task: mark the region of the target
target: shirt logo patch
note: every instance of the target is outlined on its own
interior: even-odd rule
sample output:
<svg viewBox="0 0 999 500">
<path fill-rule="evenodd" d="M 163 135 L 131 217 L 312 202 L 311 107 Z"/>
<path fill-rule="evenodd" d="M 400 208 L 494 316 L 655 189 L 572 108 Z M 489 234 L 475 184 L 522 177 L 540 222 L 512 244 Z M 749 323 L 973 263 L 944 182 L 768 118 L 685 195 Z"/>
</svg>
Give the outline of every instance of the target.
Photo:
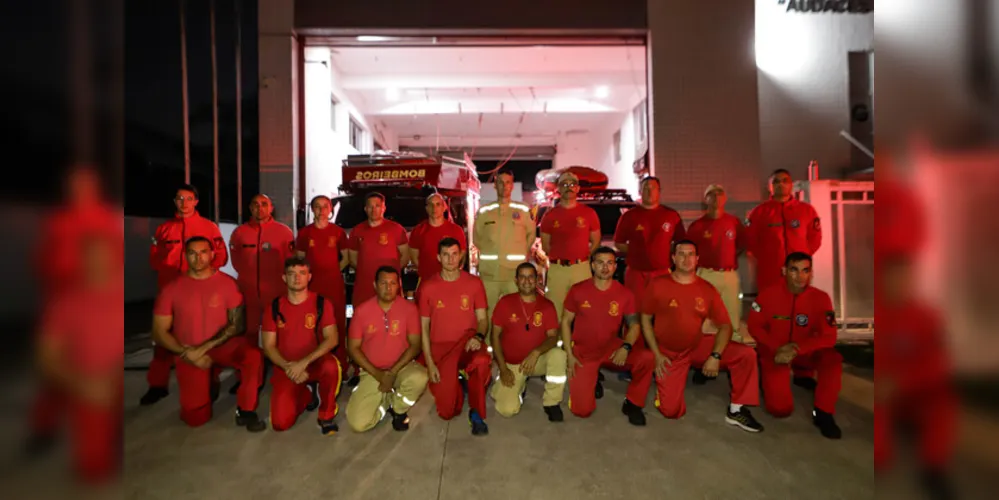
<svg viewBox="0 0 999 500">
<path fill-rule="evenodd" d="M 444 303 L 440 300 L 438 300 L 436 306 L 437 309 L 442 309 L 445 307 Z"/>
<path fill-rule="evenodd" d="M 560 228 L 560 223 L 557 219 L 553 224 L 553 228 L 558 229 L 556 228 Z"/>
<path fill-rule="evenodd" d="M 382 232 L 384 233 L 379 233 L 378 243 L 381 245 L 387 245 L 388 243 L 388 237 L 387 233 Z"/>
<path fill-rule="evenodd" d="M 515 313 L 513 313 L 510 318 L 509 321 L 512 322 L 518 322 L 519 320 L 519 318 L 517 314 Z"/>
<path fill-rule="evenodd" d="M 582 308 L 591 308 L 591 306 L 588 301 L 583 300 L 585 301 L 579 306 Z"/>
<path fill-rule="evenodd" d="M 808 325 L 808 316 L 804 314 L 798 314 L 795 319 L 795 320 L 798 325 L 803 327 Z"/>
<path fill-rule="evenodd" d="M 521 216 L 521 214 L 520 213 L 515 211 L 515 212 L 512 213 L 512 219 L 515 220 L 520 220 Z"/>
<path fill-rule="evenodd" d="M 208 307 L 213 308 L 217 308 L 221 306 L 221 297 L 216 293 L 211 296 L 208 303 Z"/>
<path fill-rule="evenodd" d="M 309 239 L 309 245 L 307 245 L 311 248 L 315 246 L 315 241 L 313 239 Z"/>
<path fill-rule="evenodd" d="M 667 222 L 665 222 L 662 226 L 663 230 L 666 232 L 670 232 L 672 228 L 672 227 L 671 223 Z"/>
<path fill-rule="evenodd" d="M 673 308 L 677 308 L 678 306 L 678 302 L 675 300 L 677 299 L 671 299 L 669 303 L 669 307 Z"/>
<path fill-rule="evenodd" d="M 706 231 L 705 230 L 703 238 L 708 239 L 712 238 L 712 235 L 710 231 Z"/>
<path fill-rule="evenodd" d="M 730 229 L 725 233 L 725 234 L 727 238 L 731 240 L 735 239 L 736 234 L 734 230 Z"/>
<path fill-rule="evenodd" d="M 813 222 L 813 227 L 815 230 L 819 230 L 820 228 L 820 219 L 817 217 L 816 217 Z"/>
<path fill-rule="evenodd" d="M 584 218 L 582 217 L 577 217 L 576 220 L 576 225 L 578 228 L 582 228 L 586 227 L 586 222 Z"/>
<path fill-rule="evenodd" d="M 314 314 L 310 313 L 308 313 L 305 317 L 305 328 L 310 329 L 315 328 L 316 324 L 316 318 Z"/>
<path fill-rule="evenodd" d="M 619 316 L 620 312 L 620 308 L 619 304 L 615 301 L 611 301 L 609 305 L 609 309 L 608 314 L 613 317 Z"/>
<path fill-rule="evenodd" d="M 799 228 L 800 226 L 800 222 L 798 219 L 794 219 L 790 221 L 790 226 L 793 228 Z"/>
<path fill-rule="evenodd" d="M 644 231 L 645 229 L 643 225 L 639 224 L 635 229 L 637 231 Z"/>
<path fill-rule="evenodd" d="M 835 312 L 833 311 L 828 311 L 826 314 L 826 319 L 827 325 L 834 328 L 838 327 L 836 319 Z"/>
<path fill-rule="evenodd" d="M 706 312 L 706 308 L 704 299 L 702 297 L 699 297 L 695 298 L 695 310 L 699 312 Z"/>
<path fill-rule="evenodd" d="M 470 297 L 467 295 L 461 295 L 460 300 L 460 309 L 464 311 L 465 311 L 469 310 L 470 306 Z"/>
<path fill-rule="evenodd" d="M 367 333 L 374 333 L 376 332 L 376 328 L 374 324 L 368 324 L 367 328 L 366 329 Z"/>
<path fill-rule="evenodd" d="M 336 237 L 330 236 L 328 239 L 328 247 L 336 247 Z"/>
<path fill-rule="evenodd" d="M 390 335 L 394 336 L 398 336 L 400 333 L 400 324 L 399 320 L 392 320 L 391 323 Z"/>
<path fill-rule="evenodd" d="M 533 326 L 537 327 L 541 327 L 543 323 L 543 313 L 539 311 L 535 311 L 533 315 L 533 323 L 532 321 Z"/>
<path fill-rule="evenodd" d="M 262 250 L 266 252 L 270 250 L 271 248 L 271 246 L 269 242 L 264 242 L 262 245 Z"/>
</svg>

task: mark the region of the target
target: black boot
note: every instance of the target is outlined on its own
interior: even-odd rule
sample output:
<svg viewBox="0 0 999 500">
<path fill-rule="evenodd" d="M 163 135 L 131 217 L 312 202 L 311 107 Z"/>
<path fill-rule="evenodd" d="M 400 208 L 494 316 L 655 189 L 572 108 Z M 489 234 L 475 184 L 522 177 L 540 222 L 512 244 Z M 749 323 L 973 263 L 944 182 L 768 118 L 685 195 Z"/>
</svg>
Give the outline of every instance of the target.
<svg viewBox="0 0 999 500">
<path fill-rule="evenodd" d="M 256 433 L 265 430 L 267 426 L 266 422 L 260 419 L 255 411 L 244 411 L 237 408 L 235 420 L 237 425 L 244 427 L 250 432 Z"/>
<path fill-rule="evenodd" d="M 793 379 L 793 383 L 798 386 L 806 389 L 810 391 L 814 391 L 817 386 L 816 380 L 812 377 L 804 377 L 795 376 Z"/>
<path fill-rule="evenodd" d="M 140 398 L 140 406 L 148 406 L 156 403 L 169 395 L 169 391 L 165 388 L 159 387 L 150 387 L 146 393 Z"/>
<path fill-rule="evenodd" d="M 646 426 L 646 418 L 642 408 L 634 404 L 626 398 L 622 407 L 622 413 L 628 416 L 629 423 L 636 426 Z"/>
<path fill-rule="evenodd" d="M 820 431 L 823 436 L 829 439 L 839 439 L 843 436 L 841 430 L 835 421 L 833 415 L 817 409 L 813 409 L 813 423 Z"/>
</svg>

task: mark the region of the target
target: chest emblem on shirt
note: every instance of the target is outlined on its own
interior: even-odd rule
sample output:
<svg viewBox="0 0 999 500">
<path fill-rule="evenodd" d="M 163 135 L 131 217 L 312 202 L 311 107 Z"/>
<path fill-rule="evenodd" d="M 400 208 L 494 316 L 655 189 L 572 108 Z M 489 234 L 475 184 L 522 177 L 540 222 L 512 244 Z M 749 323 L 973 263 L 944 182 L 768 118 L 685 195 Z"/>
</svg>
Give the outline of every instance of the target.
<svg viewBox="0 0 999 500">
<path fill-rule="evenodd" d="M 437 309 L 443 309 L 445 306 L 443 302 L 444 301 L 438 300 L 436 306 Z"/>
<path fill-rule="evenodd" d="M 799 228 L 800 226 L 800 222 L 798 219 L 794 219 L 790 221 L 790 226 L 793 228 Z"/>
<path fill-rule="evenodd" d="M 798 314 L 795 318 L 796 324 L 803 327 L 808 325 L 808 316 L 804 314 Z"/>
<path fill-rule="evenodd" d="M 619 304 L 615 301 L 611 301 L 609 304 L 609 308 L 608 313 L 610 316 L 615 317 L 619 315 L 620 313 L 620 308 Z"/>
<path fill-rule="evenodd" d="M 727 238 L 731 240 L 734 239 L 736 235 L 734 230 L 729 229 L 725 234 Z"/>
<path fill-rule="evenodd" d="M 316 318 L 314 314 L 310 313 L 308 313 L 305 317 L 305 328 L 310 329 L 315 328 L 316 324 Z"/>
<path fill-rule="evenodd" d="M 533 320 L 532 322 L 533 326 L 538 327 L 542 326 L 543 320 L 543 313 L 539 311 L 533 313 Z"/>
<path fill-rule="evenodd" d="M 217 308 L 221 306 L 221 297 L 216 293 L 211 296 L 208 302 L 208 306 L 211 308 Z"/>
<path fill-rule="evenodd" d="M 665 222 L 662 226 L 663 230 L 666 232 L 670 232 L 672 228 L 672 227 L 671 223 L 667 222 Z"/>
<path fill-rule="evenodd" d="M 261 247 L 263 251 L 267 252 L 268 251 L 271 249 L 271 246 L 269 242 L 264 242 Z"/>
<path fill-rule="evenodd" d="M 560 222 L 556 220 L 553 224 L 553 228 L 560 228 Z"/>
<path fill-rule="evenodd" d="M 712 236 L 711 232 L 709 231 L 705 231 L 703 237 L 706 239 L 710 239 Z"/>
<path fill-rule="evenodd" d="M 671 299 L 669 303 L 669 307 L 673 308 L 677 308 L 678 306 L 678 302 L 675 300 L 677 299 Z"/>
<path fill-rule="evenodd" d="M 469 310 L 470 306 L 470 297 L 467 295 L 461 295 L 460 300 L 460 309 L 464 311 L 465 311 Z"/>
<path fill-rule="evenodd" d="M 521 214 L 520 213 L 515 211 L 515 212 L 512 213 L 512 219 L 515 220 L 520 220 L 521 216 Z"/>
<path fill-rule="evenodd" d="M 579 306 L 582 308 L 591 308 L 591 306 L 588 301 L 583 300 L 585 301 Z"/>
<path fill-rule="evenodd" d="M 400 331 L 400 324 L 399 320 L 392 320 L 391 324 L 390 335 L 395 336 L 399 335 Z"/>
<path fill-rule="evenodd" d="M 643 225 L 639 224 L 635 229 L 637 231 L 644 231 L 645 229 Z"/>
<path fill-rule="evenodd" d="M 706 312 L 706 308 L 704 299 L 702 297 L 699 297 L 695 298 L 695 310 L 699 312 Z"/>
<path fill-rule="evenodd" d="M 336 247 L 337 240 L 336 237 L 332 236 L 331 235 L 328 239 L 328 247 Z"/>
<path fill-rule="evenodd" d="M 309 241 L 309 245 L 308 245 L 310 248 L 315 247 L 315 242 L 314 240 L 310 238 Z"/>
<path fill-rule="evenodd" d="M 515 313 L 513 314 L 512 314 L 509 320 L 511 322 L 518 322 L 519 320 L 519 318 L 517 314 Z"/>
<path fill-rule="evenodd" d="M 367 333 L 375 333 L 376 331 L 376 326 L 373 324 L 369 324 L 366 329 Z"/>
<path fill-rule="evenodd" d="M 381 245 L 387 245 L 388 243 L 388 237 L 387 233 L 382 232 L 384 233 L 379 233 L 378 243 Z"/>
<path fill-rule="evenodd" d="M 586 226 L 586 222 L 584 218 L 582 217 L 577 217 L 576 220 L 576 226 L 579 228 L 583 228 Z"/>
</svg>

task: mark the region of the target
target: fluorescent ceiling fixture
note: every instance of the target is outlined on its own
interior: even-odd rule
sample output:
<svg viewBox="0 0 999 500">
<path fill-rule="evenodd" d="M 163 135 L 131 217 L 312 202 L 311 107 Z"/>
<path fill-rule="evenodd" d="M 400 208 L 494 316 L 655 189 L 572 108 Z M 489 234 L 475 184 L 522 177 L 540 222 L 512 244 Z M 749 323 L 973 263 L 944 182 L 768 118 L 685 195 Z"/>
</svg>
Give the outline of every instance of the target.
<svg viewBox="0 0 999 500">
<path fill-rule="evenodd" d="M 380 36 L 368 35 L 356 36 L 357 41 L 362 42 L 381 42 L 388 41 L 392 40 L 392 37 Z"/>
<path fill-rule="evenodd" d="M 602 85 L 595 88 L 595 97 L 603 99 L 609 97 L 610 91 L 609 87 L 605 85 Z"/>
<path fill-rule="evenodd" d="M 386 99 L 392 102 L 397 101 L 400 97 L 400 93 L 399 89 L 395 88 L 387 88 L 386 91 Z"/>
</svg>

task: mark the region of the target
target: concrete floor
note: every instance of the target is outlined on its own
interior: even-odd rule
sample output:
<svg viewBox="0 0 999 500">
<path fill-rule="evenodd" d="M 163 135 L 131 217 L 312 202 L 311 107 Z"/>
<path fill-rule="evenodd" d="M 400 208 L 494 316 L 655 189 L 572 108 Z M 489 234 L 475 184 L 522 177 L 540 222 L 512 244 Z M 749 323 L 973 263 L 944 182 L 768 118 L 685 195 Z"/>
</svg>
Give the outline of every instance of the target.
<svg viewBox="0 0 999 500">
<path fill-rule="evenodd" d="M 845 436 L 840 442 L 823 439 L 809 421 L 810 393 L 796 389 L 799 412 L 781 422 L 756 409 L 754 413 L 767 429 L 763 434 L 750 434 L 723 423 L 728 386 L 726 377 L 705 386 L 687 386 L 688 415 L 680 421 L 666 421 L 653 409 L 650 395 L 647 427 L 633 428 L 619 411 L 626 385 L 608 372 L 605 395 L 590 420 L 570 416 L 561 425 L 548 423 L 541 409 L 542 381 L 531 381 L 523 412 L 511 420 L 489 413 L 490 436 L 472 437 L 466 418 L 445 422 L 437 417 L 428 392 L 411 411 L 411 429 L 405 433 L 393 432 L 387 419 L 370 433 L 356 434 L 347 429 L 342 413 L 338 419 L 343 429 L 337 436 L 321 437 L 314 423 L 314 414 L 305 414 L 290 432 L 251 434 L 233 424 L 235 397 L 224 394 L 215 405 L 216 417 L 202 429 L 188 429 L 178 420 L 176 392 L 153 407 L 140 408 L 136 402 L 145 389 L 143 372 L 126 373 L 124 497 L 145 499 L 208 498 L 272 499 L 281 497 L 355 499 L 596 499 L 643 498 L 800 498 L 804 491 L 811 498 L 871 498 L 874 494 L 872 414 L 843 402 L 838 418 Z M 265 416 L 269 402 L 266 391 L 259 407 Z M 339 401 L 344 408 L 350 392 L 345 390 Z"/>
</svg>

